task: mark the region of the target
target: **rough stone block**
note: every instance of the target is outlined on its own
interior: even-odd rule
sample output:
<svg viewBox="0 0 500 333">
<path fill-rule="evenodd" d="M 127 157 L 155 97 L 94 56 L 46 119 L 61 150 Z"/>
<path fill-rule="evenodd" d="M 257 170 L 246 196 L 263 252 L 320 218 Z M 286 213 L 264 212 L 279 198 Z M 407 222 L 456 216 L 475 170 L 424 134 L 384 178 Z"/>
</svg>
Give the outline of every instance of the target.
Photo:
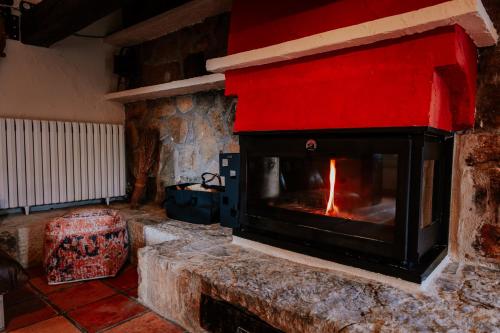
<svg viewBox="0 0 500 333">
<path fill-rule="evenodd" d="M 62 216 L 68 212 L 68 209 L 59 209 L 50 211 L 33 213 L 27 216 L 20 214 L 11 215 L 4 217 L 0 220 L 0 248 L 6 252 L 13 258 L 17 260 L 24 268 L 29 268 L 43 265 L 44 232 L 47 222 L 56 217 Z M 144 206 L 138 210 L 133 210 L 129 208 L 128 204 L 118 203 L 112 203 L 111 207 L 120 211 L 127 223 L 130 240 L 131 256 L 131 261 L 136 262 L 138 249 L 144 246 L 145 242 L 143 228 L 146 225 L 158 224 L 166 219 L 165 211 L 162 207 L 151 205 Z M 88 206 L 89 208 L 96 207 L 104 207 L 99 205 L 97 206 Z"/>
<path fill-rule="evenodd" d="M 58 211 L 51 211 L 31 214 L 27 216 L 23 214 L 8 215 L 2 218 L 0 222 L 0 247 L 25 268 L 43 265 L 43 259 L 44 230 L 47 221 L 61 214 L 67 210 L 60 210 Z"/>
<path fill-rule="evenodd" d="M 154 113 L 154 117 L 159 118 L 167 118 L 176 114 L 176 107 L 173 98 L 164 98 L 156 100 L 148 101 L 148 109 L 153 111 Z"/>
<path fill-rule="evenodd" d="M 484 224 L 480 229 L 477 234 L 476 241 L 473 245 L 475 249 L 479 251 L 485 258 L 490 258 L 496 261 L 500 261 L 500 226 L 496 225 L 488 224 Z"/>
<path fill-rule="evenodd" d="M 160 140 L 165 143 L 171 142 L 179 144 L 185 143 L 188 133 L 189 128 L 188 127 L 188 123 L 186 119 L 176 116 L 174 116 L 162 122 L 160 128 Z"/>
<path fill-rule="evenodd" d="M 159 244 L 145 247 L 139 251 L 139 272 L 140 276 L 139 295 L 140 301 L 161 315 L 177 322 L 191 332 L 206 332 L 199 326 L 201 293 L 246 309 L 271 325 L 286 332 L 375 332 L 494 331 L 500 324 L 500 314 L 498 282 L 498 271 L 478 266 L 467 265 L 451 262 L 425 291 L 411 292 L 399 289 L 394 286 L 331 270 L 311 267 L 232 245 L 227 231 L 215 225 L 209 228 L 176 221 L 168 221 L 152 228 L 168 237 L 158 240 Z"/>
<path fill-rule="evenodd" d="M 193 109 L 193 97 L 190 95 L 184 95 L 176 98 L 176 103 L 177 107 L 181 113 L 186 113 Z"/>
<path fill-rule="evenodd" d="M 478 82 L 477 86 L 476 121 L 475 128 L 484 130 L 497 131 L 500 127 L 500 94 L 497 92 L 500 91 L 500 43 L 495 46 L 483 49 L 480 49 Z M 500 27 L 500 8 L 497 0 L 482 0 L 487 11 L 495 25 L 498 31 Z"/>
<path fill-rule="evenodd" d="M 500 268 L 500 258 L 497 253 L 498 239 L 495 235 L 500 222 L 500 174 L 498 165 L 500 153 L 500 137 L 495 133 L 488 133 L 481 132 L 475 133 L 460 134 L 456 136 L 453 183 L 451 203 L 450 230 L 450 246 L 451 254 L 458 260 L 472 262 L 479 262 L 494 268 Z"/>
</svg>

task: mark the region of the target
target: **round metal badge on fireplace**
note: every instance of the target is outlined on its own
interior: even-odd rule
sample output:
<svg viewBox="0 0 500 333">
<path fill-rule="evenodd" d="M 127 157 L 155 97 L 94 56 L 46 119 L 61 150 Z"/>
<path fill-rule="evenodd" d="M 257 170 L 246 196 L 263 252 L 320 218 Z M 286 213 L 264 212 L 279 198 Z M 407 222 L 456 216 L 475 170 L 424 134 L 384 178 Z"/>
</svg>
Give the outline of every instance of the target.
<svg viewBox="0 0 500 333">
<path fill-rule="evenodd" d="M 317 144 L 316 140 L 312 139 L 309 139 L 306 143 L 306 150 L 311 151 L 315 151 L 317 148 Z"/>
</svg>

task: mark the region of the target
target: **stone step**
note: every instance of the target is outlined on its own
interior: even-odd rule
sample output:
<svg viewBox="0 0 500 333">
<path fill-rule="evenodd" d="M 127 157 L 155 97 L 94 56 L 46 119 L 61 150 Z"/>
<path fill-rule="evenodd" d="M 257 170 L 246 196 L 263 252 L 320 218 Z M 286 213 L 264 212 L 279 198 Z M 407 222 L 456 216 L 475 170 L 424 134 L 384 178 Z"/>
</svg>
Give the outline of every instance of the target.
<svg viewBox="0 0 500 333">
<path fill-rule="evenodd" d="M 500 310 L 497 286 L 498 273 L 479 266 L 449 263 L 425 291 L 408 291 L 387 283 L 383 283 L 337 271 L 301 264 L 235 245 L 231 241 L 230 230 L 214 226 L 199 226 L 176 221 L 168 221 L 152 227 L 147 226 L 147 239 L 152 245 L 139 249 L 139 300 L 160 315 L 176 322 L 191 332 L 206 332 L 200 325 L 200 311 L 202 294 L 217 300 L 226 302 L 246 310 L 272 326 L 285 332 L 311 332 L 420 331 L 495 331 L 499 325 Z M 478 292 L 482 295 L 493 295 L 486 306 L 475 301 Z"/>
<path fill-rule="evenodd" d="M 58 209 L 42 212 L 36 212 L 29 215 L 19 214 L 15 214 L 4 216 L 0 216 L 0 248 L 21 264 L 25 268 L 41 266 L 43 261 L 44 232 L 46 223 L 53 218 L 61 216 L 78 207 Z M 111 203 L 110 208 L 119 210 L 127 221 L 131 248 L 131 261 L 136 263 L 137 257 L 137 250 L 145 245 L 144 232 L 144 226 L 154 225 L 162 222 L 166 220 L 165 211 L 159 207 L 150 205 L 142 207 L 139 209 L 130 209 L 127 203 Z M 88 208 L 97 207 L 105 207 L 101 205 L 89 205 Z"/>
</svg>

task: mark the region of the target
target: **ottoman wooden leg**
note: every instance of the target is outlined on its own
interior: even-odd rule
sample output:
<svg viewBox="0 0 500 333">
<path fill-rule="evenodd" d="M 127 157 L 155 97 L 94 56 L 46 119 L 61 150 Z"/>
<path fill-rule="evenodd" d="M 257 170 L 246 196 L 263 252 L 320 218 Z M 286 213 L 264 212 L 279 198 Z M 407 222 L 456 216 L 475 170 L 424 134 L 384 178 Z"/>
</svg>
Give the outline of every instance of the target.
<svg viewBox="0 0 500 333">
<path fill-rule="evenodd" d="M 5 327 L 5 319 L 4 308 L 3 295 L 0 295 L 0 331 L 3 331 Z"/>
</svg>

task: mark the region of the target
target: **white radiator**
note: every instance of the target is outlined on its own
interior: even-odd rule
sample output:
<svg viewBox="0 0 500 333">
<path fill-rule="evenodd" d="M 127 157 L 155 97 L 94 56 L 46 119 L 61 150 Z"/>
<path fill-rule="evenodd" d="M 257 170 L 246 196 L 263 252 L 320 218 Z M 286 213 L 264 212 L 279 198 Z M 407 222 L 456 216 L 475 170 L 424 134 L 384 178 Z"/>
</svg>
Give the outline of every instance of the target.
<svg viewBox="0 0 500 333">
<path fill-rule="evenodd" d="M 124 130 L 122 125 L 66 122 L 0 118 L 0 209 L 23 207 L 29 212 L 29 207 L 34 206 L 98 199 L 108 199 L 125 195 L 125 153 Z"/>
</svg>

